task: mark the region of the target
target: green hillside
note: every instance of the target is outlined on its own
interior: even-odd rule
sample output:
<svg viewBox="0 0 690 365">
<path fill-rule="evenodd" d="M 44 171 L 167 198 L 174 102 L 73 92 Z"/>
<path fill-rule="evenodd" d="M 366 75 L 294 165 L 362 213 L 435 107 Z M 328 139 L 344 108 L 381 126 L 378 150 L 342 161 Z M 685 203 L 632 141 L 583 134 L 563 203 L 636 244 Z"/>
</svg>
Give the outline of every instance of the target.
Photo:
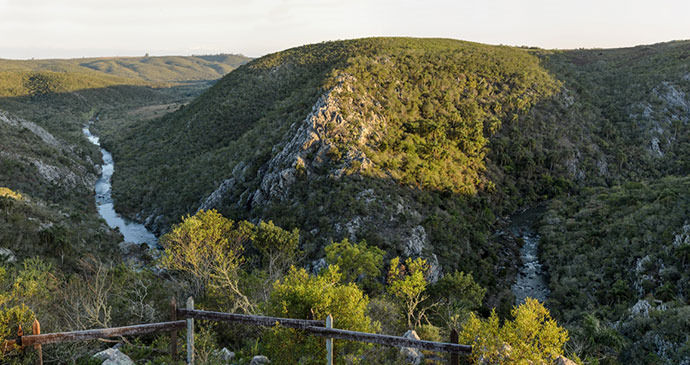
<svg viewBox="0 0 690 365">
<path fill-rule="evenodd" d="M 509 286 L 516 276 L 518 241 L 504 241 L 499 233 L 506 215 L 549 199 L 570 196 L 573 201 L 587 201 L 590 187 L 615 186 L 629 182 L 651 184 L 667 175 L 687 175 L 690 110 L 690 67 L 686 59 L 690 44 L 686 41 L 623 49 L 555 51 L 494 46 L 444 39 L 374 38 L 308 45 L 272 54 L 253 61 L 228 75 L 193 102 L 166 116 L 141 123 L 100 124 L 105 142 L 120 165 L 114 177 L 114 193 L 119 211 L 158 222 L 153 228 L 164 232 L 184 214 L 214 207 L 232 218 L 271 219 L 284 228 L 300 228 L 302 248 L 310 261 L 324 256 L 323 247 L 331 241 L 365 239 L 391 255 L 426 256 L 436 274 L 457 269 L 472 273 L 479 283 L 488 289 L 485 308 L 497 306 L 504 315 L 513 301 Z M 610 311 L 605 296 L 584 309 L 576 302 L 562 302 L 559 285 L 552 277 L 553 305 L 561 319 L 570 322 L 578 342 L 605 341 L 605 330 L 641 298 L 632 294 Z M 553 270 L 564 263 L 549 252 L 579 252 L 567 246 L 575 242 L 567 223 L 563 235 L 549 236 L 542 260 Z M 583 348 L 584 356 L 639 360 L 647 354 L 622 345 L 610 344 Z M 607 276 L 598 283 L 608 290 L 614 285 L 632 293 L 633 282 Z M 628 264 L 636 251 L 617 250 L 614 258 Z M 588 317 L 603 321 L 598 334 L 588 333 Z M 610 341 L 638 341 L 634 335 L 623 330 Z M 682 229 L 675 220 L 669 220 L 665 233 Z M 595 216 L 604 206 L 584 210 L 583 217 Z M 685 297 L 676 295 L 663 300 L 682 305 Z M 568 272 L 561 280 L 585 280 Z M 668 361 L 657 347 L 646 350 Z M 591 257 L 592 272 L 603 263 Z M 582 316 L 583 310 L 593 311 L 595 317 Z M 568 213 L 580 209 L 568 202 Z M 656 210 L 661 217 L 672 212 L 663 209 Z"/>
<path fill-rule="evenodd" d="M 102 127 L 104 142 L 120 165 L 114 177 L 114 194 L 119 211 L 164 222 L 159 230 L 201 207 L 215 207 L 231 217 L 272 219 L 283 227 L 303 229 L 306 254 L 316 260 L 327 242 L 347 237 L 373 242 L 391 254 L 417 252 L 434 258 L 436 274 L 457 269 L 473 272 L 484 284 L 492 287 L 490 304 L 502 304 L 507 311 L 513 299 L 506 287 L 515 271 L 511 249 L 489 240 L 496 215 L 508 213 L 520 203 L 543 197 L 535 192 L 532 196 L 490 200 L 504 192 L 486 176 L 495 166 L 486 157 L 491 135 L 527 116 L 532 107 L 557 97 L 560 85 L 540 64 L 539 58 L 522 49 L 490 46 L 453 40 L 377 38 L 310 45 L 273 54 L 254 61 L 234 71 L 193 102 L 171 115 L 123 128 Z M 552 189 L 552 182 L 567 174 L 564 169 L 547 176 L 536 175 L 525 182 L 541 193 Z M 419 236 L 419 246 L 406 247 Z M 380 228 L 381 219 L 391 223 Z"/>
<path fill-rule="evenodd" d="M 79 257 L 90 254 L 106 257 L 117 257 L 117 244 L 121 238 L 120 234 L 110 230 L 97 214 L 93 199 L 92 187 L 98 175 L 92 161 L 100 161 L 98 150 L 68 144 L 34 123 L 0 111 L 0 141 L 4 141 L 0 150 L 0 190 L 15 192 L 21 195 L 20 200 L 11 194 L 0 194 L 0 247 L 11 249 L 18 260 L 31 257 L 40 256 L 55 263 L 57 267 L 69 268 L 74 266 Z"/>
<path fill-rule="evenodd" d="M 101 161 L 100 152 L 83 137 L 82 128 L 86 122 L 98 115 L 122 115 L 139 110 L 164 110 L 172 104 L 179 105 L 186 102 L 218 78 L 246 60 L 243 56 L 217 55 L 194 57 L 158 57 L 22 61 L 0 60 L 0 187 L 18 192 L 27 198 L 20 201 L 4 199 L 1 221 L 0 247 L 11 248 L 20 259 L 37 255 L 52 260 L 59 258 L 57 267 L 74 267 L 79 256 L 73 256 L 75 252 L 117 259 L 117 244 L 121 239 L 121 235 L 107 227 L 97 214 L 94 203 L 93 184 L 97 176 L 96 164 Z M 125 72 L 129 67 L 137 72 Z"/>
<path fill-rule="evenodd" d="M 43 71 L 61 72 L 73 74 L 106 75 L 122 78 L 141 80 L 152 82 L 180 82 L 218 79 L 251 59 L 242 55 L 220 54 L 219 55 L 197 56 L 128 57 L 34 60 L 12 60 L 0 59 L 0 70 L 4 71 L 45 72 Z"/>
</svg>

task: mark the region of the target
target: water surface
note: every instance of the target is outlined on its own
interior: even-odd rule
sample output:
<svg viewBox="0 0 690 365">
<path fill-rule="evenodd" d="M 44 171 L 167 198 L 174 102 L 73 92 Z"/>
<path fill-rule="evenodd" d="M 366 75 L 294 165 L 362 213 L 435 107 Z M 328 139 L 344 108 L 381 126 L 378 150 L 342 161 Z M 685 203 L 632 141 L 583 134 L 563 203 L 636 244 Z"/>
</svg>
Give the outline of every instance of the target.
<svg viewBox="0 0 690 365">
<path fill-rule="evenodd" d="M 519 271 L 516 283 L 511 288 L 516 298 L 516 305 L 522 304 L 527 297 L 535 298 L 542 302 L 546 300 L 549 294 L 548 283 L 548 277 L 541 264 L 538 257 L 538 247 L 540 238 L 534 230 L 533 225 L 542 213 L 539 209 L 532 209 L 519 214 L 514 215 L 511 219 L 511 223 L 508 229 L 516 238 L 520 238 L 525 242 L 520 250 L 522 265 Z"/>
<path fill-rule="evenodd" d="M 114 172 L 114 162 L 111 153 L 103 148 L 100 149 L 104 163 L 101 167 L 102 172 L 95 185 L 96 199 L 96 203 L 99 214 L 103 217 L 109 226 L 114 229 L 117 228 L 123 234 L 125 242 L 146 243 L 151 247 L 157 247 L 157 237 L 143 225 L 122 217 L 115 212 L 112 196 L 112 190 L 111 179 Z M 98 137 L 93 135 L 89 129 L 89 124 L 83 128 L 83 132 L 90 142 L 100 147 L 100 142 Z"/>
</svg>

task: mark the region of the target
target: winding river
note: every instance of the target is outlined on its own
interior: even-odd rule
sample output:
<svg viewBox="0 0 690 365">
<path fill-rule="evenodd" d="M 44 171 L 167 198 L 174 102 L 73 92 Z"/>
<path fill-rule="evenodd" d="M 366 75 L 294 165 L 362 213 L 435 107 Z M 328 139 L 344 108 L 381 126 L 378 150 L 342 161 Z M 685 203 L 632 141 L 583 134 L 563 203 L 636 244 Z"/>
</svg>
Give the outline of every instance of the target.
<svg viewBox="0 0 690 365">
<path fill-rule="evenodd" d="M 146 243 L 151 247 L 156 247 L 158 241 L 155 235 L 143 225 L 132 221 L 122 217 L 115 212 L 112 194 L 111 178 L 114 172 L 114 162 L 111 153 L 101 147 L 100 149 L 104 163 L 101 167 L 102 172 L 95 185 L 96 199 L 97 208 L 100 216 L 104 218 L 108 225 L 113 229 L 117 228 L 123 234 L 125 242 Z M 100 142 L 99 137 L 93 135 L 90 131 L 90 123 L 83 127 L 83 132 L 90 142 L 100 147 Z"/>
<path fill-rule="evenodd" d="M 522 304 L 528 296 L 537 299 L 542 303 L 546 300 L 549 294 L 547 273 L 543 269 L 542 265 L 539 261 L 538 256 L 538 247 L 540 238 L 534 230 L 533 225 L 542 213 L 539 208 L 527 210 L 523 213 L 514 215 L 511 219 L 511 223 L 508 228 L 515 238 L 521 238 L 524 243 L 520 250 L 522 265 L 519 271 L 516 282 L 511 288 L 516 298 L 516 305 Z"/>
</svg>

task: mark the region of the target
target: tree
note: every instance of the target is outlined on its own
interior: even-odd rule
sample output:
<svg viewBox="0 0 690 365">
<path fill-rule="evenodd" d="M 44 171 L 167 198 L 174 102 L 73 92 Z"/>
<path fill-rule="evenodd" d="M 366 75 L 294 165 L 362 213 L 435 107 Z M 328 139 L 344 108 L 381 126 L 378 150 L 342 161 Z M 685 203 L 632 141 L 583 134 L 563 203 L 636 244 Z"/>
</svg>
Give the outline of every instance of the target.
<svg viewBox="0 0 690 365">
<path fill-rule="evenodd" d="M 219 300 L 232 311 L 241 310 L 245 312 L 252 312 L 255 306 L 240 290 L 240 282 L 241 266 L 244 262 L 242 255 L 244 248 L 243 243 L 250 241 L 253 224 L 244 221 L 237 224 L 231 220 L 225 218 L 215 210 L 205 211 L 201 210 L 193 216 L 184 217 L 183 222 L 173 227 L 172 231 L 163 236 L 160 241 L 165 250 L 162 260 L 163 266 L 171 270 L 177 270 L 186 276 L 191 285 L 194 295 L 201 296 L 207 293 Z"/>
<path fill-rule="evenodd" d="M 431 301 L 438 304 L 436 311 L 443 321 L 445 321 L 450 329 L 458 329 L 460 324 L 464 321 L 471 311 L 481 307 L 486 290 L 474 281 L 472 275 L 456 271 L 454 273 L 445 275 L 429 288 L 429 294 Z"/>
<path fill-rule="evenodd" d="M 407 317 L 407 324 L 410 329 L 419 327 L 423 318 L 425 317 L 425 313 L 430 307 L 419 308 L 420 306 L 428 297 L 425 293 L 427 283 L 425 276 L 429 269 L 427 262 L 421 258 L 413 259 L 408 257 L 403 265 L 400 262 L 400 258 L 396 257 L 390 261 L 390 266 L 388 274 L 388 292 L 395 297 L 401 300 Z"/>
<path fill-rule="evenodd" d="M 368 246 L 364 240 L 356 244 L 353 244 L 346 238 L 339 242 L 335 242 L 325 247 L 326 255 L 326 262 L 330 265 L 336 265 L 341 268 L 343 283 L 357 282 L 369 293 L 377 291 L 382 285 L 376 280 L 381 274 L 383 267 L 383 261 L 384 251 L 374 246 Z"/>
<path fill-rule="evenodd" d="M 337 328 L 357 331 L 370 332 L 374 329 L 366 311 L 369 299 L 354 283 L 341 284 L 341 274 L 337 265 L 331 265 L 316 276 L 310 275 L 305 269 L 292 267 L 284 278 L 274 283 L 270 299 L 265 306 L 265 312 L 269 315 L 292 318 L 324 320 L 330 313 L 333 317 Z M 263 340 L 270 358 L 282 363 L 320 364 L 325 362 L 325 350 L 322 339 L 291 329 L 276 326 L 264 336 Z M 366 346 L 360 343 L 347 343 L 343 341 L 336 341 L 334 351 L 338 354 L 335 358 L 342 362 L 347 356 L 354 356 Z"/>
<path fill-rule="evenodd" d="M 291 231 L 284 230 L 280 227 L 274 225 L 272 221 L 267 222 L 261 221 L 254 229 L 252 237 L 253 246 L 261 253 L 263 266 L 267 271 L 269 276 L 270 282 L 277 280 L 294 264 L 296 258 L 299 254 L 298 248 L 299 240 L 299 230 L 295 228 Z"/>
<path fill-rule="evenodd" d="M 486 363 L 551 363 L 559 356 L 563 354 L 563 346 L 568 340 L 568 332 L 557 324 L 551 317 L 549 312 L 537 299 L 527 298 L 524 304 L 513 308 L 511 314 L 515 319 L 505 321 L 501 328 L 498 317 L 494 310 L 487 319 L 483 320 L 471 313 L 469 319 L 464 323 L 462 331 L 459 336 L 460 343 L 471 344 L 473 347 L 472 360 L 477 361 L 481 359 Z"/>
</svg>

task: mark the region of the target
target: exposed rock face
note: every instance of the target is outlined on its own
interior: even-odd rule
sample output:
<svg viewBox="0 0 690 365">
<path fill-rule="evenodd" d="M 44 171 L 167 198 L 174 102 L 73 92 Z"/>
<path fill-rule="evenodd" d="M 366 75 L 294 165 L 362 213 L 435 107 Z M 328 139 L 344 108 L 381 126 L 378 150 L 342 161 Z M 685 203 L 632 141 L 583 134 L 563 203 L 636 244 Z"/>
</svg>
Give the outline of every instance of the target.
<svg viewBox="0 0 690 365">
<path fill-rule="evenodd" d="M 16 262 L 16 257 L 13 251 L 7 248 L 0 248 L 0 261 L 1 263 L 3 259 L 5 263 L 12 263 Z"/>
<path fill-rule="evenodd" d="M 651 156 L 655 158 L 663 158 L 666 154 L 664 151 L 669 149 L 673 145 L 676 140 L 676 134 L 674 131 L 674 124 L 686 125 L 690 120 L 690 100 L 684 91 L 680 87 L 669 82 L 663 82 L 652 90 L 653 95 L 661 102 L 653 106 L 646 102 L 631 107 L 630 117 L 638 126 L 642 130 L 644 138 L 648 141 L 648 150 Z"/>
<path fill-rule="evenodd" d="M 32 122 L 27 121 L 13 116 L 9 116 L 6 112 L 0 110 L 0 122 L 4 122 L 13 126 L 21 128 L 26 128 L 39 137 L 47 144 L 58 149 L 66 149 L 66 146 L 58 141 L 54 136 L 41 127 Z"/>
<path fill-rule="evenodd" d="M 311 262 L 311 272 L 316 275 L 324 268 L 328 265 L 327 264 L 325 258 L 320 258 L 322 259 L 316 260 Z"/>
<path fill-rule="evenodd" d="M 109 348 L 94 355 L 93 357 L 97 359 L 103 360 L 102 365 L 134 365 L 134 362 L 125 354 L 118 350 L 120 349 Z"/>
<path fill-rule="evenodd" d="M 630 310 L 632 314 L 632 315 L 636 316 L 639 315 L 645 318 L 649 318 L 649 312 L 652 307 L 648 301 L 644 300 L 639 300 Z"/>
<path fill-rule="evenodd" d="M 232 178 L 224 180 L 216 190 L 208 196 L 200 206 L 198 210 L 209 210 L 213 208 L 218 206 L 221 201 L 223 197 L 235 184 L 236 179 Z"/>
<path fill-rule="evenodd" d="M 403 356 L 408 364 L 418 365 L 422 363 L 424 356 L 420 350 L 415 348 L 410 348 L 406 347 L 401 349 L 400 352 Z M 409 330 L 402 336 L 409 339 L 420 340 L 419 336 L 417 334 L 414 330 Z"/>
<path fill-rule="evenodd" d="M 279 152 L 260 169 L 264 172 L 259 188 L 253 194 L 252 205 L 260 205 L 269 200 L 282 200 L 287 199 L 288 190 L 295 181 L 298 174 L 311 175 L 312 165 L 319 166 L 328 159 L 327 154 L 331 148 L 336 148 L 328 137 L 328 126 L 338 126 L 344 122 L 333 94 L 338 92 L 342 86 L 340 85 L 323 95 L 312 108 L 310 113 L 292 136 L 283 146 Z"/>
<path fill-rule="evenodd" d="M 412 230 L 409 240 L 407 241 L 404 249 L 405 255 L 410 256 L 420 256 L 426 244 L 427 237 L 426 232 L 423 226 L 419 225 Z"/>
<path fill-rule="evenodd" d="M 94 184 L 97 178 L 94 174 L 88 172 L 85 167 L 73 162 L 68 162 L 63 166 L 56 166 L 41 159 L 5 151 L 0 151 L 0 155 L 6 158 L 13 159 L 34 167 L 43 180 L 50 184 L 57 184 L 69 187 L 85 186 L 90 187 Z M 0 123 L 5 123 L 16 128 L 28 130 L 42 140 L 45 145 L 56 150 L 54 154 L 61 154 L 65 157 L 68 157 L 74 153 L 76 147 L 59 140 L 43 128 L 32 122 L 17 117 L 0 110 Z"/>
</svg>

